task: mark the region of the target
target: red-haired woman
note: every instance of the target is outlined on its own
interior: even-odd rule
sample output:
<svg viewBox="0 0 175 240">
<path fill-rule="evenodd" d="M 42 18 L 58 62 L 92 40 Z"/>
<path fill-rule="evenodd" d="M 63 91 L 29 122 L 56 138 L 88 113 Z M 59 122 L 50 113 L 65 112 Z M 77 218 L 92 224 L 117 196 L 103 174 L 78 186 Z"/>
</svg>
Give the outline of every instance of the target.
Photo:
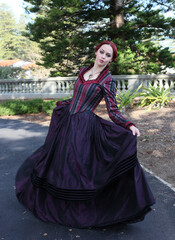
<svg viewBox="0 0 175 240">
<path fill-rule="evenodd" d="M 135 124 L 124 118 L 118 110 L 116 100 L 116 85 L 108 69 L 109 64 L 117 58 L 117 48 L 113 42 L 109 41 L 104 41 L 95 47 L 95 62 L 91 66 L 82 68 L 76 82 L 72 99 L 58 102 L 56 108 L 54 109 L 48 134 L 44 144 L 34 153 L 27 159 L 18 171 L 16 178 L 16 193 L 20 202 L 24 205 L 38 217 L 44 221 L 57 223 L 68 226 L 80 228 L 89 227 L 96 227 L 120 223 L 122 222 L 129 223 L 143 220 L 146 213 L 150 211 L 150 207 L 155 202 L 137 158 L 136 139 L 140 134 Z M 108 113 L 113 122 L 102 119 L 93 112 L 102 99 L 105 98 Z"/>
</svg>

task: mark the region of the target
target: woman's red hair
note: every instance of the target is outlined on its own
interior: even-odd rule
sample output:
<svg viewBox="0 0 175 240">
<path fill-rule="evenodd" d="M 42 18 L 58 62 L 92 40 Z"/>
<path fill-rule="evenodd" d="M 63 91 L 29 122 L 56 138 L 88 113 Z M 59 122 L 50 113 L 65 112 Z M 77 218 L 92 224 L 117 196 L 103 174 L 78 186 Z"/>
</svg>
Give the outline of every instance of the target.
<svg viewBox="0 0 175 240">
<path fill-rule="evenodd" d="M 104 41 L 103 41 L 96 46 L 95 48 L 95 52 L 97 52 L 100 47 L 105 44 L 110 45 L 112 47 L 113 51 L 113 57 L 112 61 L 115 61 L 117 58 L 117 46 L 111 41 L 106 41 L 108 40 Z"/>
</svg>

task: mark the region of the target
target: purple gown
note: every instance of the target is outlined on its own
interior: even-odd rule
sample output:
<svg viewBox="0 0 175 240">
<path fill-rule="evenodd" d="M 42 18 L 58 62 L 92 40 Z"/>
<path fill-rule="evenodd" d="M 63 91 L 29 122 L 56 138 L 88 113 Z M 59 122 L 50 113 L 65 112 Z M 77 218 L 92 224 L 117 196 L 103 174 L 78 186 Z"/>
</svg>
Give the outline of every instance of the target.
<svg viewBox="0 0 175 240">
<path fill-rule="evenodd" d="M 107 67 L 103 70 L 96 80 L 84 81 L 83 74 L 93 66 L 89 67 L 80 69 L 80 73 L 75 85 L 74 94 L 72 99 L 58 102 L 56 107 L 53 111 L 52 117 L 48 133 L 44 145 L 39 148 L 29 157 L 25 161 L 19 169 L 16 176 L 16 194 L 19 201 L 31 211 L 37 217 L 44 221 L 57 223 L 68 226 L 80 228 L 89 227 L 99 227 L 123 222 L 128 223 L 140 221 L 144 219 L 145 214 L 149 212 L 155 201 L 146 180 L 142 169 L 137 158 L 137 137 L 133 135 L 129 128 L 133 124 L 123 117 L 118 110 L 115 98 L 116 90 L 115 83 Z M 104 96 L 109 115 L 113 122 L 102 119 L 93 112 Z"/>
</svg>

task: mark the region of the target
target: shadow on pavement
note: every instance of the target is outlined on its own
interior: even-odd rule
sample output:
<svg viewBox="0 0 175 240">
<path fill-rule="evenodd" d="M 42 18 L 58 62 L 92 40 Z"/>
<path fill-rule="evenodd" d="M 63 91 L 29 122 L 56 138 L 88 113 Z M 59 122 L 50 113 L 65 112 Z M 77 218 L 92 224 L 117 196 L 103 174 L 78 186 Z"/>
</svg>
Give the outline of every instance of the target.
<svg viewBox="0 0 175 240">
<path fill-rule="evenodd" d="M 148 181 L 156 199 L 156 205 L 153 206 L 153 211 L 147 215 L 144 221 L 139 223 L 127 225 L 117 225 L 104 228 L 94 229 L 77 229 L 49 223 L 45 223 L 36 218 L 17 201 L 15 194 L 15 176 L 17 170 L 25 159 L 34 151 L 43 144 L 49 127 L 33 123 L 16 120 L 12 120 L 0 119 L 0 200 L 0 240 L 40 240 L 44 239 L 55 240 L 108 240 L 175 240 L 175 193 L 155 178 L 147 173 L 146 173 Z"/>
</svg>

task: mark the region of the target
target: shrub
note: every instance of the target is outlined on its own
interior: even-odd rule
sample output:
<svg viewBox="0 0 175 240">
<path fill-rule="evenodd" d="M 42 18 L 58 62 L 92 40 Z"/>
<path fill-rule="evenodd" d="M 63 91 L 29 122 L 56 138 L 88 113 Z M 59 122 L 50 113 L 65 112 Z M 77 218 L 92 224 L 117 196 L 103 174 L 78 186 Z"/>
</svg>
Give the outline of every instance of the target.
<svg viewBox="0 0 175 240">
<path fill-rule="evenodd" d="M 46 100 L 48 101 L 44 101 L 43 106 L 43 107 L 42 111 L 50 115 L 51 117 L 53 109 L 55 108 L 56 104 L 57 101 L 55 100 Z"/>
<path fill-rule="evenodd" d="M 1 101 L 0 106 L 0 116 L 7 115 L 17 115 L 24 114 L 29 113 L 27 114 L 35 113 L 44 112 L 50 115 L 51 116 L 53 110 L 56 106 L 56 102 L 59 100 L 46 100 L 45 101 L 42 99 L 33 99 L 31 100 L 15 100 Z M 58 99 L 61 100 L 67 99 L 65 98 L 61 98 L 63 99 Z"/>
<path fill-rule="evenodd" d="M 0 115 L 15 115 L 29 113 L 37 113 L 42 111 L 42 107 L 43 101 L 42 99 L 35 99 L 26 101 L 22 100 L 14 100 L 2 101 L 0 105 Z"/>
<path fill-rule="evenodd" d="M 145 107 L 143 106 L 148 106 L 148 110 L 151 110 L 153 108 L 160 108 L 165 106 L 171 100 L 172 100 L 171 92 L 170 92 L 172 87 L 170 87 L 167 89 L 162 88 L 158 87 L 156 88 L 152 86 L 148 87 L 150 88 L 143 88 L 143 92 L 141 94 L 142 98 L 143 97 L 140 102 L 140 106 Z"/>
<path fill-rule="evenodd" d="M 18 67 L 14 67 L 8 66 L 10 67 L 0 67 L 0 79 L 7 79 L 18 78 L 22 78 L 23 74 L 24 76 L 25 70 L 23 69 Z"/>
<path fill-rule="evenodd" d="M 125 108 L 129 106 L 129 107 L 133 107 L 134 100 L 135 98 L 140 96 L 141 93 L 138 91 L 142 88 L 142 84 L 140 84 L 138 88 L 131 92 L 131 90 L 125 91 L 127 92 L 122 92 L 118 90 L 119 93 L 116 98 L 118 102 L 118 106 L 119 110 L 123 108 Z"/>
<path fill-rule="evenodd" d="M 42 112 L 43 106 L 43 100 L 41 99 L 33 99 L 31 100 L 23 101 L 23 105 L 26 107 L 27 111 L 27 113 L 37 113 Z"/>
</svg>

